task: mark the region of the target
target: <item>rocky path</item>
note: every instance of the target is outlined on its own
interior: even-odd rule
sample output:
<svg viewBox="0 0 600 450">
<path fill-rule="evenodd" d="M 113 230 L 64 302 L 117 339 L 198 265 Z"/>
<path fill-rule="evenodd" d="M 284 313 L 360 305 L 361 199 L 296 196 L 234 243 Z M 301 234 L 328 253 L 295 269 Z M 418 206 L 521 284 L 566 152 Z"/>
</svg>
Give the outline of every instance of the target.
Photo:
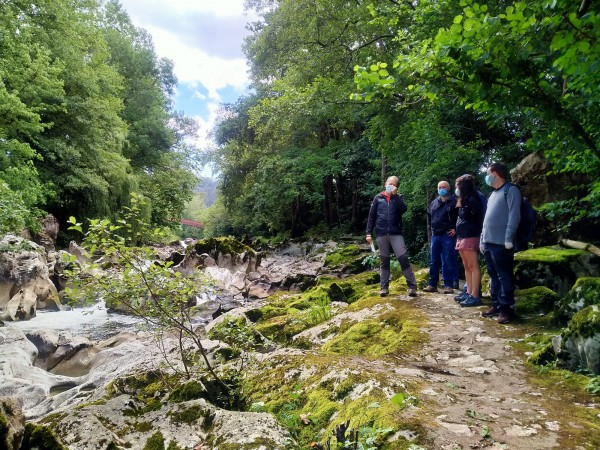
<svg viewBox="0 0 600 450">
<path fill-rule="evenodd" d="M 563 447 L 560 443 L 560 433 L 566 433 L 565 428 L 577 425 L 568 423 L 569 418 L 565 416 L 566 411 L 557 409 L 557 404 L 545 390 L 533 387 L 526 380 L 527 369 L 523 363 L 523 358 L 509 344 L 520 324 L 500 325 L 494 320 L 480 317 L 480 313 L 488 307 L 470 308 L 461 308 L 450 295 L 430 294 L 419 296 L 416 302 L 429 318 L 429 326 L 424 330 L 429 336 L 429 341 L 416 356 L 409 356 L 409 361 L 403 361 L 402 368 L 393 369 L 400 375 L 417 376 L 420 380 L 421 392 L 416 393 L 421 403 L 423 422 L 430 431 L 433 448 L 447 450 L 486 448 L 512 449 L 590 448 L 586 446 Z"/>
</svg>

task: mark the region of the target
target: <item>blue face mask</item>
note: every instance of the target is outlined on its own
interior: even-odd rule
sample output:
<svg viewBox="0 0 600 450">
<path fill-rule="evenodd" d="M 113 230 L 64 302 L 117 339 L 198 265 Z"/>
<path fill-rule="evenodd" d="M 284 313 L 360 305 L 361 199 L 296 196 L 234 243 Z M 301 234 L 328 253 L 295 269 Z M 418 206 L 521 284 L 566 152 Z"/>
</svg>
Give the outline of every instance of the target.
<svg viewBox="0 0 600 450">
<path fill-rule="evenodd" d="M 496 177 L 493 175 L 488 174 L 487 176 L 486 174 L 485 180 L 486 184 L 491 187 L 492 186 L 494 182 Z"/>
<path fill-rule="evenodd" d="M 391 185 L 386 185 L 386 191 L 387 193 L 391 193 L 393 188 L 393 186 Z"/>
<path fill-rule="evenodd" d="M 444 188 L 439 188 L 438 190 L 438 194 L 443 197 L 444 195 L 445 197 L 448 193 L 448 189 Z"/>
<path fill-rule="evenodd" d="M 458 197 L 460 197 L 460 191 L 457 187 L 455 190 L 455 195 Z"/>
</svg>

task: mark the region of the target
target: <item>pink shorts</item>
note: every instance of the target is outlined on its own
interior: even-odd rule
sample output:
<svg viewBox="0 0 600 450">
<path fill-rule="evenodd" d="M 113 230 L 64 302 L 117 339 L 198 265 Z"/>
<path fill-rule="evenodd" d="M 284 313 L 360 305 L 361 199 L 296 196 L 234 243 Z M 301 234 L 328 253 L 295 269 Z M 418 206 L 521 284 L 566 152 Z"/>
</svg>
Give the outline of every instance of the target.
<svg viewBox="0 0 600 450">
<path fill-rule="evenodd" d="M 457 250 L 461 250 L 474 251 L 479 252 L 479 248 L 480 238 L 476 237 L 472 237 L 470 238 L 458 239 L 456 245 L 455 249 Z"/>
</svg>

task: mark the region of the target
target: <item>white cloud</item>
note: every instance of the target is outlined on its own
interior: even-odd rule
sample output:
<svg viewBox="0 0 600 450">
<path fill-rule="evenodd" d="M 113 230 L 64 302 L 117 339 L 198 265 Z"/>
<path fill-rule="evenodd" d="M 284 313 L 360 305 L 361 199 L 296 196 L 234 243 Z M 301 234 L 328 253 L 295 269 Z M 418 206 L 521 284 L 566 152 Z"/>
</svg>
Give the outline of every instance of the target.
<svg viewBox="0 0 600 450">
<path fill-rule="evenodd" d="M 221 100 L 217 91 L 231 85 L 242 93 L 248 85 L 247 65 L 241 51 L 243 39 L 248 33 L 245 27 L 246 22 L 257 19 L 254 15 L 246 16 L 244 12 L 244 0 L 168 0 L 120 0 L 123 6 L 130 16 L 135 25 L 146 29 L 151 35 L 158 55 L 174 60 L 174 72 L 180 82 L 194 87 L 201 84 L 208 89 L 208 99 L 217 102 Z"/>
</svg>

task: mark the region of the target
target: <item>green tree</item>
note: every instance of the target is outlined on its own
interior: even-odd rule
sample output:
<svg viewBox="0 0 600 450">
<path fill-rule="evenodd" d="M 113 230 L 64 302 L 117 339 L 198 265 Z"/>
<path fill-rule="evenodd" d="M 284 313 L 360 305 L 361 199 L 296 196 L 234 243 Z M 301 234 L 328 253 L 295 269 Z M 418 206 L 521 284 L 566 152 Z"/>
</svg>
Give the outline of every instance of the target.
<svg viewBox="0 0 600 450">
<path fill-rule="evenodd" d="M 427 39 L 416 40 L 406 51 L 399 52 L 387 61 L 394 71 L 382 76 L 375 65 L 356 67 L 356 81 L 360 99 L 392 96 L 403 96 L 412 100 L 428 99 L 432 105 L 442 104 L 450 98 L 493 127 L 503 126 L 513 137 L 515 156 L 521 152 L 543 151 L 558 171 L 572 171 L 583 175 L 582 180 L 591 180 L 587 190 L 588 194 L 559 206 L 572 219 L 600 217 L 598 202 L 600 187 L 592 173 L 597 173 L 600 159 L 598 144 L 599 119 L 595 113 L 599 99 L 597 90 L 598 30 L 598 6 L 588 1 L 577 3 L 561 1 L 482 2 L 461 1 L 459 11 L 450 16 L 450 21 Z M 423 9 L 443 11 L 448 2 L 432 2 Z M 495 160 L 502 155 L 492 151 L 489 156 Z"/>
</svg>

